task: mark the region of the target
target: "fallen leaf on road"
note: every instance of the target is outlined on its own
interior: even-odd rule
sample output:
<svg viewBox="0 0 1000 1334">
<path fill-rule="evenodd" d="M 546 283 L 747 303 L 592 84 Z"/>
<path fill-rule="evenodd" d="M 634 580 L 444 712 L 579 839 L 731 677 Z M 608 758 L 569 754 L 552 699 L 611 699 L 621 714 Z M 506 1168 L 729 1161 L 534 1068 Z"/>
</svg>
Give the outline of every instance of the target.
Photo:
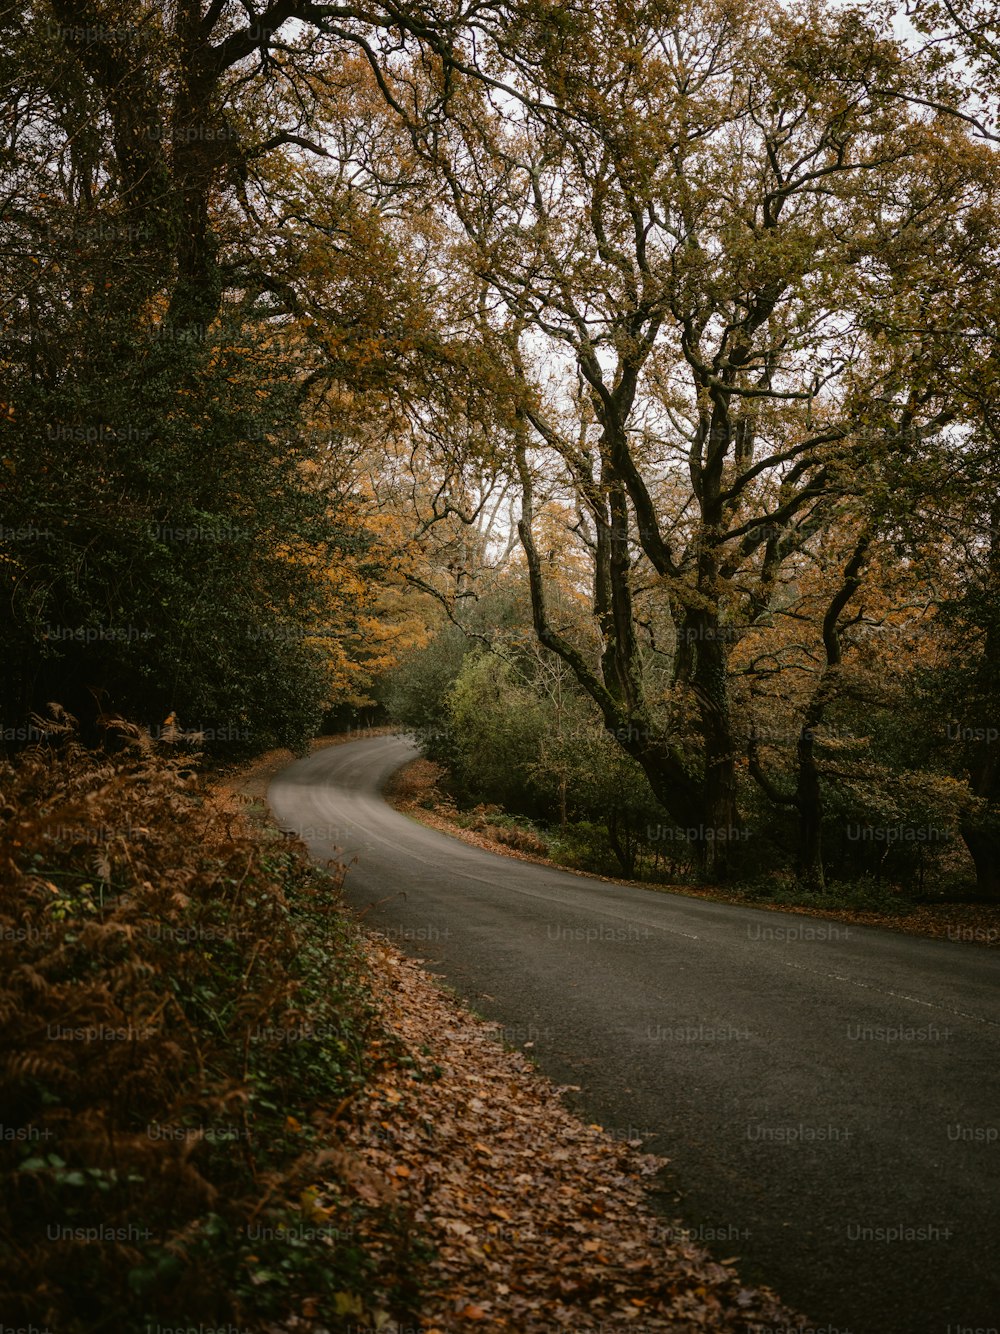
<svg viewBox="0 0 1000 1334">
<path fill-rule="evenodd" d="M 421 1315 L 422 1334 L 459 1334 L 473 1325 L 487 1334 L 619 1334 L 631 1329 L 646 1334 L 742 1334 L 753 1325 L 794 1328 L 803 1322 L 766 1290 L 744 1289 L 733 1269 L 687 1241 L 662 1239 L 683 1236 L 682 1224 L 656 1214 L 648 1201 L 648 1189 L 666 1162 L 574 1118 L 559 1096 L 578 1087 L 554 1088 L 520 1051 L 508 1051 L 453 997 L 385 941 L 370 940 L 371 970 L 384 1024 L 395 1033 L 414 1063 L 404 1067 L 389 1063 L 330 1131 L 340 1136 L 353 1188 L 394 1197 L 435 1251 L 428 1265 L 432 1282 Z"/>
</svg>

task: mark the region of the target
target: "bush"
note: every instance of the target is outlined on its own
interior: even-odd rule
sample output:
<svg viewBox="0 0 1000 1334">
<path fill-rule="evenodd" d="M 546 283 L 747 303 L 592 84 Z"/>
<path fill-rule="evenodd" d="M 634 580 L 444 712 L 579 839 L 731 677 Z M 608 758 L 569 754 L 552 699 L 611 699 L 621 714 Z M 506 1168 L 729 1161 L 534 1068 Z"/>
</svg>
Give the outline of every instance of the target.
<svg viewBox="0 0 1000 1334">
<path fill-rule="evenodd" d="M 321 568 L 361 540 L 332 515 L 344 505 L 310 479 L 311 444 L 296 426 L 303 416 L 302 390 L 293 367 L 248 327 L 236 306 L 194 346 L 157 338 L 158 329 L 126 330 L 109 319 L 72 322 L 73 370 L 21 384 L 15 420 L 4 425 L 5 484 L 0 484 L 0 634 L 9 650 L 8 669 L 0 683 L 0 718 L 17 728 L 48 700 L 59 699 L 89 725 L 98 697 L 101 709 L 125 713 L 153 727 L 175 712 L 186 727 L 205 729 L 207 750 L 230 755 L 258 753 L 274 745 L 300 746 L 315 732 L 332 692 L 331 651 L 323 638 L 337 612 Z"/>
<path fill-rule="evenodd" d="M 620 870 L 609 841 L 606 827 L 596 822 L 579 821 L 570 823 L 553 838 L 550 844 L 550 855 L 557 863 L 575 869 L 611 875 L 617 874 Z"/>
<path fill-rule="evenodd" d="M 386 1205 L 366 1205 L 324 1147 L 323 1119 L 358 1095 L 370 1065 L 370 1043 L 384 1040 L 369 995 L 355 928 L 339 906 L 336 879 L 310 865 L 283 841 L 268 847 L 217 805 L 184 761 L 160 755 L 136 729 L 119 729 L 119 753 L 94 756 L 75 743 L 65 720 L 51 724 L 64 735 L 59 749 L 34 748 L 0 771 L 0 1128 L 0 1306 L 7 1321 L 85 1334 L 109 1327 L 143 1333 L 148 1324 L 203 1322 L 263 1330 L 271 1319 L 321 1306 L 326 1329 L 378 1309 L 408 1314 L 418 1260 L 409 1223 Z"/>
</svg>

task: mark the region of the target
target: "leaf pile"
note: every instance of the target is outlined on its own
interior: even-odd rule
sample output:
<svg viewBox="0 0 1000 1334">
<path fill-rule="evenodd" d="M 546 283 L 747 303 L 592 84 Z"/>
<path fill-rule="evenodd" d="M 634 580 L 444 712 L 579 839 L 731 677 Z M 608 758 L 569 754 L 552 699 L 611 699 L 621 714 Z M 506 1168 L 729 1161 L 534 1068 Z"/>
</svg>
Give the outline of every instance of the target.
<svg viewBox="0 0 1000 1334">
<path fill-rule="evenodd" d="M 419 1059 L 415 1065 L 390 1065 L 362 1092 L 343 1139 L 414 1218 L 437 1250 L 429 1266 L 435 1289 L 421 1310 L 423 1328 L 442 1334 L 470 1330 L 552 1334 L 558 1331 L 647 1334 L 662 1330 L 734 1334 L 760 1325 L 789 1327 L 800 1323 L 769 1291 L 745 1289 L 731 1265 L 718 1263 L 651 1211 L 646 1189 L 664 1162 L 575 1119 L 561 1101 L 558 1090 L 534 1070 L 523 1053 L 506 1051 L 496 1040 L 492 1026 L 474 1016 L 389 943 L 373 937 L 371 963 L 384 1022 Z"/>
</svg>

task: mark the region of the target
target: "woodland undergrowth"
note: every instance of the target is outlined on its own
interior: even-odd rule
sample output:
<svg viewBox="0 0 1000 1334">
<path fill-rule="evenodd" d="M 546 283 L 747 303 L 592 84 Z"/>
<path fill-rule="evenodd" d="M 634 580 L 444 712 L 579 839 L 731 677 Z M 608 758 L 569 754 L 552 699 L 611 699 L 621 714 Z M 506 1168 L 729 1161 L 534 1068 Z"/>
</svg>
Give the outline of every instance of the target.
<svg viewBox="0 0 1000 1334">
<path fill-rule="evenodd" d="M 103 750 L 87 750 L 76 741 L 73 719 L 58 710 L 46 724 L 47 742 L 0 766 L 0 1304 L 6 1322 L 81 1334 L 194 1323 L 254 1330 L 295 1327 L 333 1329 L 375 1315 L 405 1319 L 417 1304 L 415 1234 L 396 1204 L 359 1184 L 350 1155 L 336 1146 L 336 1123 L 381 1065 L 397 1058 L 372 999 L 358 932 L 339 903 L 339 874 L 309 865 L 296 844 L 251 830 L 237 809 L 225 808 L 190 759 L 117 719 L 109 724 Z"/>
</svg>

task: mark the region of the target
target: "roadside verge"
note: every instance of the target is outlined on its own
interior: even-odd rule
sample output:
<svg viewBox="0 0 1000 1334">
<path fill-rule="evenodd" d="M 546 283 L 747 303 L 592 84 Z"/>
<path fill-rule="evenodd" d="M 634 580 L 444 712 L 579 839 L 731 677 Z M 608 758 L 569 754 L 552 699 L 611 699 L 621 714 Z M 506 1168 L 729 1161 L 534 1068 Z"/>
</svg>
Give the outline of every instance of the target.
<svg viewBox="0 0 1000 1334">
<path fill-rule="evenodd" d="M 458 813 L 437 788 L 442 772 L 435 763 L 419 758 L 400 768 L 385 787 L 385 800 L 398 811 L 446 835 L 495 854 L 550 867 L 569 874 L 616 885 L 628 885 L 658 893 L 700 898 L 740 906 L 880 928 L 908 934 L 1000 949 L 1000 904 L 976 902 L 907 903 L 900 900 L 898 909 L 881 911 L 838 904 L 833 894 L 814 906 L 800 901 L 787 902 L 733 889 L 629 880 L 567 866 L 545 855 L 537 837 L 521 838 L 514 830 L 492 824 L 487 807 L 474 828 L 459 820 Z"/>
</svg>

